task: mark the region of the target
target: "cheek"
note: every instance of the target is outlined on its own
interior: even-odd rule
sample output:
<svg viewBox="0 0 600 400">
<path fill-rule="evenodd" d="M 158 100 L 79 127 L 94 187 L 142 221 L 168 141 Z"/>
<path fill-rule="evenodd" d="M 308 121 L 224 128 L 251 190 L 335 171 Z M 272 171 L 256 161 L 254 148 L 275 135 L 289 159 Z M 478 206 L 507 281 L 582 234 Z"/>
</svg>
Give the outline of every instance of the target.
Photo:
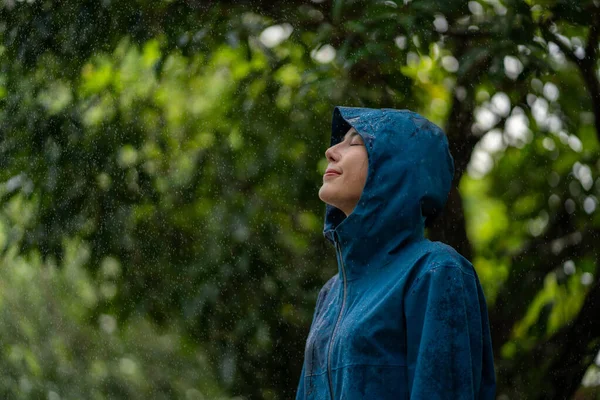
<svg viewBox="0 0 600 400">
<path fill-rule="evenodd" d="M 347 168 L 343 175 L 345 175 L 343 184 L 351 191 L 362 190 L 366 177 L 366 168 L 362 167 L 362 160 L 355 160 L 358 162 L 350 167 L 352 168 Z"/>
<path fill-rule="evenodd" d="M 362 158 L 359 165 L 360 165 L 359 174 L 360 172 L 361 179 L 363 182 L 365 181 L 368 174 L 368 170 L 369 166 L 367 157 L 366 156 Z"/>
<path fill-rule="evenodd" d="M 360 154 L 350 160 L 351 164 L 349 178 L 354 182 L 358 184 L 363 184 L 366 179 L 368 171 L 368 160 L 366 155 Z"/>
</svg>

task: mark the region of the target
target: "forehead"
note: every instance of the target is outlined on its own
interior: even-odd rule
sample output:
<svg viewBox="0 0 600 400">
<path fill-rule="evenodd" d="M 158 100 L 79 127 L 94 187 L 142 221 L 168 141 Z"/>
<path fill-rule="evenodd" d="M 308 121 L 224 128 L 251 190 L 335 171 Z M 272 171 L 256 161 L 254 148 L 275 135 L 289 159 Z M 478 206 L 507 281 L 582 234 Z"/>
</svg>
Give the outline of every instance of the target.
<svg viewBox="0 0 600 400">
<path fill-rule="evenodd" d="M 355 128 L 353 127 L 351 127 L 346 134 L 343 139 L 344 140 L 350 139 L 355 136 L 359 135 Z"/>
</svg>

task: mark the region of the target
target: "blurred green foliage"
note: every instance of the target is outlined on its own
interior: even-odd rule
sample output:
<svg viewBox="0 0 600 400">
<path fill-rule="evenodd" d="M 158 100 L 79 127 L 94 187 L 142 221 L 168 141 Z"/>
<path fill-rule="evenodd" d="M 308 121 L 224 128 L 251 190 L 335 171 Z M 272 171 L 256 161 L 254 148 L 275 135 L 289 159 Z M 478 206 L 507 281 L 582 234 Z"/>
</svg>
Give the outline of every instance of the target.
<svg viewBox="0 0 600 400">
<path fill-rule="evenodd" d="M 145 316 L 136 316 L 122 327 L 112 314 L 101 314 L 96 318 L 90 318 L 90 313 L 103 298 L 114 296 L 115 281 L 119 279 L 121 267 L 115 258 L 106 258 L 97 277 L 92 276 L 85 268 L 90 256 L 89 246 L 76 239 L 65 239 L 65 252 L 63 262 L 58 266 L 50 256 L 45 262 L 35 250 L 23 256 L 14 245 L 6 250 L 0 262 L 0 313 L 2 352 L 0 359 L 1 382 L 0 395 L 4 399 L 63 398 L 109 399 L 116 398 L 141 399 L 158 399 L 183 398 L 187 399 L 226 398 L 214 381 L 206 355 L 174 325 L 167 330 L 158 330 Z"/>
</svg>

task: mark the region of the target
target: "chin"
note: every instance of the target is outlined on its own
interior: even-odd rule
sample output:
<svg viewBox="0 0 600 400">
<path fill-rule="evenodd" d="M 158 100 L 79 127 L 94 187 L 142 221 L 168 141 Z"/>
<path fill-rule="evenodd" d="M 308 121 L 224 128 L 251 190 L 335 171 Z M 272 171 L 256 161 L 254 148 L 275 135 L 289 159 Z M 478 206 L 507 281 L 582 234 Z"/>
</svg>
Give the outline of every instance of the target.
<svg viewBox="0 0 600 400">
<path fill-rule="evenodd" d="M 329 188 L 328 189 L 327 184 L 324 184 L 319 191 L 319 198 L 324 202 L 330 205 L 337 207 L 336 203 L 340 203 L 337 200 L 336 202 L 337 196 L 335 196 L 335 190 L 331 190 L 334 188 Z"/>
<path fill-rule="evenodd" d="M 326 203 L 331 204 L 333 200 L 334 196 L 332 196 L 331 189 L 330 191 L 328 187 L 327 189 L 327 184 L 324 184 L 319 191 L 318 195 L 321 200 Z"/>
</svg>

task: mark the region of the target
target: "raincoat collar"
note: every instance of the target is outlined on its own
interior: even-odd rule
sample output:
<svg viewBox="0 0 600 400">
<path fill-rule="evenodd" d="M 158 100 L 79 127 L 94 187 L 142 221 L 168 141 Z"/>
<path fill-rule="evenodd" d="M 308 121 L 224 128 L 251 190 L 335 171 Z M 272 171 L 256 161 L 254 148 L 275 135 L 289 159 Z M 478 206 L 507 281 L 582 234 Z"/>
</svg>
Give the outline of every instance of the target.
<svg viewBox="0 0 600 400">
<path fill-rule="evenodd" d="M 389 263 L 408 245 L 424 240 L 424 228 L 441 213 L 446 203 L 454 174 L 454 161 L 449 151 L 448 141 L 442 129 L 417 113 L 407 110 L 358 108 L 338 106 L 334 108 L 332 123 L 331 145 L 339 144 L 350 127 L 354 127 L 363 139 L 366 147 L 369 161 L 367 178 L 363 191 L 353 212 L 347 216 L 339 209 L 326 203 L 323 235 L 338 249 L 338 267 L 341 279 L 343 272 L 347 280 L 355 279 Z"/>
</svg>

